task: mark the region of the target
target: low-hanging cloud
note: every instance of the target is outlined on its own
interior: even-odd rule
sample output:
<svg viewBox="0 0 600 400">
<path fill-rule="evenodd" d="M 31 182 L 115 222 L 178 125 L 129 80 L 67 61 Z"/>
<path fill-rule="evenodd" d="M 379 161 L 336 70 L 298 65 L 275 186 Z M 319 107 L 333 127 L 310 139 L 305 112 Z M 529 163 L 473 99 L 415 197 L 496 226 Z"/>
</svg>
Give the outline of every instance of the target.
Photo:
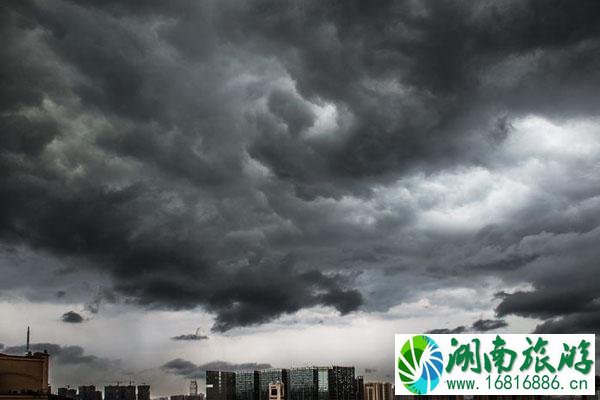
<svg viewBox="0 0 600 400">
<path fill-rule="evenodd" d="M 62 315 L 61 320 L 66 323 L 81 323 L 85 321 L 85 319 L 78 313 L 74 311 L 68 311 Z"/>
<path fill-rule="evenodd" d="M 105 370 L 118 367 L 121 361 L 117 360 L 112 360 L 91 355 L 85 353 L 85 351 L 81 346 L 73 345 L 62 345 L 51 343 L 31 343 L 30 350 L 34 352 L 47 352 L 50 356 L 52 361 L 60 365 L 88 365 L 94 368 Z M 18 346 L 10 346 L 5 348 L 4 352 L 8 354 L 24 354 L 27 349 L 23 344 Z"/>
<path fill-rule="evenodd" d="M 272 366 L 266 363 L 244 363 L 238 364 L 221 361 L 215 361 L 204 364 L 198 365 L 186 360 L 179 358 L 170 361 L 162 365 L 161 369 L 169 373 L 181 376 L 187 379 L 204 378 L 207 371 L 213 370 L 220 371 L 257 370 L 271 368 Z"/>
<path fill-rule="evenodd" d="M 172 337 L 171 340 L 180 341 L 194 341 L 207 340 L 209 337 L 206 335 L 201 333 L 201 331 L 199 327 L 194 334 L 183 334 Z"/>
<path fill-rule="evenodd" d="M 31 343 L 30 350 L 34 352 L 46 352 L 50 355 L 51 375 L 53 381 L 53 385 L 69 385 L 75 387 L 93 382 L 98 385 L 103 382 L 112 382 L 120 380 L 127 373 L 123 367 L 122 361 L 118 359 L 107 358 L 88 353 L 84 348 L 78 345 L 69 345 L 50 343 Z M 7 346 L 2 352 L 9 354 L 24 355 L 27 349 L 25 345 Z"/>
<path fill-rule="evenodd" d="M 472 326 L 473 330 L 481 332 L 485 332 L 494 330 L 508 326 L 508 324 L 505 320 L 499 319 L 481 319 L 474 322 Z"/>
</svg>

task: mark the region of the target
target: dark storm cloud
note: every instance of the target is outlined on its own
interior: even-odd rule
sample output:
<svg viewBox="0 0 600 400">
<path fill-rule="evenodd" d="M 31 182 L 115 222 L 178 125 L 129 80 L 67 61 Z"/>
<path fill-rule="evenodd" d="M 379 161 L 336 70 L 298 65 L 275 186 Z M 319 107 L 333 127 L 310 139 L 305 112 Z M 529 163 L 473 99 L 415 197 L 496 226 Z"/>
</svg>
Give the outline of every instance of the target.
<svg viewBox="0 0 600 400">
<path fill-rule="evenodd" d="M 594 303 L 597 294 L 591 292 L 575 293 L 575 290 L 571 290 L 567 289 L 560 292 L 545 290 L 525 292 L 516 292 L 507 296 L 500 304 L 497 308 L 498 315 L 502 316 L 510 314 L 514 314 L 529 317 L 538 317 L 545 318 L 563 314 L 567 314 L 584 311 Z M 558 297 L 562 299 L 561 301 L 554 301 Z"/>
<path fill-rule="evenodd" d="M 597 267 L 600 252 L 594 244 L 600 239 L 600 228 L 577 234 L 570 233 L 547 235 L 541 242 L 548 250 L 544 258 L 529 268 L 528 274 L 534 286 L 533 290 L 504 293 L 496 310 L 499 316 L 514 314 L 525 317 L 537 318 L 546 320 L 535 329 L 540 332 L 592 332 L 600 328 L 598 316 L 600 312 L 600 292 L 596 283 L 600 277 L 600 272 Z"/>
<path fill-rule="evenodd" d="M 74 311 L 71 311 L 64 313 L 61 318 L 62 321 L 66 323 L 80 323 L 84 322 L 84 318 L 78 313 Z"/>
<path fill-rule="evenodd" d="M 501 328 L 508 326 L 508 324 L 505 320 L 499 319 L 482 319 L 475 321 L 472 325 L 472 329 L 481 332 L 485 332 Z"/>
<path fill-rule="evenodd" d="M 99 130 L 88 148 L 80 144 L 65 149 L 64 167 L 68 170 L 82 169 L 83 175 L 72 180 L 55 168 L 55 161 L 38 155 L 52 139 L 63 134 L 56 126 L 64 121 L 38 121 L 10 115 L 4 120 L 6 133 L 16 138 L 5 143 L 2 164 L 5 171 L 0 198 L 3 210 L 0 220 L 4 240 L 22 242 L 63 255 L 83 255 L 111 274 L 117 291 L 144 305 L 180 309 L 202 305 L 217 314 L 216 331 L 264 322 L 284 313 L 319 304 L 330 305 L 345 314 L 360 307 L 361 297 L 357 290 L 345 288 L 341 274 L 321 272 L 311 268 L 298 271 L 290 267 L 279 267 L 276 254 L 274 260 L 261 260 L 262 255 L 254 256 L 250 265 L 242 268 L 213 265 L 223 258 L 215 234 L 222 236 L 232 230 L 253 228 L 235 225 L 235 209 L 228 210 L 219 202 L 223 195 L 235 203 L 243 202 L 243 196 L 255 195 L 245 187 L 236 188 L 241 159 L 241 147 L 232 148 L 218 131 L 231 129 L 227 107 L 220 111 L 221 98 L 196 96 L 195 89 L 210 93 L 220 89 L 219 78 L 201 80 L 192 92 L 186 89 L 191 76 L 176 76 L 177 60 L 154 60 L 165 64 L 153 68 L 142 61 L 154 50 L 140 31 L 126 27 L 100 10 L 65 3 L 49 8 L 31 3 L 20 3 L 2 12 L 10 43 L 3 51 L 15 53 L 4 57 L 13 62 L 3 67 L 17 70 L 29 49 L 21 37 L 30 34 L 31 42 L 70 70 L 62 78 L 64 87 L 56 87 L 46 79 L 46 74 L 34 67 L 21 86 L 32 90 L 38 96 L 24 96 L 28 106 L 40 107 L 44 95 L 68 104 L 71 98 L 79 98 L 86 113 L 122 125 L 120 129 Z M 310 124 L 310 115 L 293 96 L 274 92 L 269 103 L 272 111 L 293 129 L 302 129 Z M 110 176 L 101 172 L 107 166 L 102 152 L 108 152 L 122 158 L 122 164 L 142 163 L 142 169 Z M 204 224 L 195 224 L 195 215 L 204 207 L 215 215 Z M 92 313 L 97 312 L 103 295 L 93 297 L 86 307 Z M 25 104 L 16 100 L 6 106 L 10 111 Z M 184 202 L 178 208 L 168 210 L 171 200 Z M 277 288 L 265 281 L 264 276 L 272 276 Z M 24 130 L 37 139 L 22 140 Z M 211 65 L 206 65 L 208 74 L 216 73 Z M 210 186 L 224 187 L 210 194 Z M 214 222 L 221 224 L 221 228 L 211 229 Z M 269 211 L 257 208 L 258 216 Z"/>
<path fill-rule="evenodd" d="M 184 377 L 187 379 L 204 378 L 207 371 L 211 370 L 224 371 L 255 370 L 265 369 L 273 367 L 269 364 L 261 363 L 249 363 L 235 364 L 222 361 L 216 361 L 200 365 L 197 365 L 189 361 L 178 358 L 168 362 L 161 366 L 161 369 L 167 372 Z"/>
<path fill-rule="evenodd" d="M 300 272 L 295 269 L 293 257 L 286 257 L 279 265 L 273 266 L 268 264 L 257 269 L 251 268 L 245 268 L 232 277 L 233 283 L 220 290 L 216 290 L 209 300 L 208 308 L 217 312 L 217 318 L 212 330 L 225 331 L 238 326 L 247 326 L 254 323 L 267 322 L 275 315 L 286 313 L 292 313 L 304 307 L 321 304 L 329 305 L 335 308 L 343 315 L 357 309 L 362 301 L 362 295 L 356 289 L 343 289 L 339 286 L 345 279 L 340 275 L 326 275 L 316 270 L 311 270 Z"/>
<path fill-rule="evenodd" d="M 535 333 L 596 333 L 600 324 L 600 310 L 595 310 L 597 311 L 586 313 L 580 313 L 570 314 L 566 316 L 548 320 L 542 323 L 536 327 Z"/>
<path fill-rule="evenodd" d="M 334 145 L 317 141 L 300 140 L 290 135 L 269 133 L 270 128 L 263 125 L 264 142 L 258 142 L 253 153 L 283 178 L 294 182 L 301 191 L 315 190 L 314 174 L 343 186 L 345 178 L 376 177 L 415 165 L 424 166 L 446 165 L 460 157 L 461 162 L 475 161 L 479 155 L 471 154 L 460 143 L 471 130 L 492 128 L 496 139 L 504 137 L 510 123 L 497 118 L 487 121 L 489 113 L 499 109 L 516 113 L 541 112 L 572 112 L 596 113 L 587 101 L 597 104 L 598 98 L 588 86 L 590 81 L 598 82 L 599 75 L 592 71 L 598 61 L 587 51 L 597 47 L 599 5 L 591 1 L 584 2 L 580 8 L 569 7 L 559 0 L 550 4 L 538 1 L 517 2 L 509 1 L 480 3 L 435 1 L 411 2 L 353 2 L 343 4 L 309 1 L 296 8 L 281 2 L 260 2 L 239 10 L 227 9 L 230 20 L 236 21 L 236 29 L 223 26 L 224 33 L 237 43 L 274 54 L 283 62 L 303 97 L 324 99 L 350 109 L 355 118 L 344 142 Z M 522 65 L 519 60 L 534 52 L 537 56 L 532 64 Z M 571 70 L 585 70 L 584 76 L 577 77 Z M 299 157 L 311 162 L 300 169 Z M 494 74 L 507 74 L 505 80 L 498 80 Z M 562 91 L 577 94 L 575 101 Z M 383 86 L 389 90 L 377 90 L 377 85 Z M 570 58 L 567 54 L 578 55 L 577 59 Z"/>
<path fill-rule="evenodd" d="M 487 227 L 473 236 L 439 233 L 419 235 L 408 231 L 418 211 L 446 201 L 405 186 L 410 195 L 391 206 L 374 201 L 375 188 L 420 173 L 427 179 L 446 168 L 477 166 L 505 169 L 518 162 L 493 153 L 513 135 L 515 118 L 531 114 L 561 118 L 594 116 L 600 105 L 595 88 L 600 84 L 598 59 L 600 3 L 584 0 L 575 6 L 559 1 L 505 1 L 495 2 L 413 1 L 341 2 L 306 1 L 300 4 L 282 1 L 226 2 L 53 2 L 9 1 L 0 12 L 2 38 L 0 73 L 0 240 L 63 258 L 77 257 L 85 261 L 79 269 L 90 269 L 108 277 L 112 287 L 89 293 L 85 311 L 98 313 L 103 303 L 120 300 L 150 308 L 187 309 L 202 307 L 215 315 L 214 331 L 259 324 L 311 306 L 330 306 L 343 315 L 364 307 L 382 307 L 397 303 L 410 293 L 445 284 L 466 273 L 476 282 L 493 273 L 510 283 L 531 282 L 533 291 L 507 294 L 498 307 L 499 316 L 514 314 L 560 320 L 596 311 L 597 289 L 589 286 L 597 274 L 591 251 L 598 246 L 584 236 L 599 225 L 594 182 L 569 179 L 561 185 L 539 185 L 538 191 L 556 196 L 521 210 L 501 224 Z M 358 286 L 358 280 L 374 278 L 379 269 L 387 272 L 385 285 L 396 286 L 400 279 L 408 290 L 402 293 Z M 567 250 L 575 262 L 559 257 L 560 241 L 544 236 L 572 233 L 579 234 Z M 556 290 L 577 301 L 549 301 Z M 593 170 L 593 165 L 567 165 L 568 171 Z M 564 269 L 572 272 L 568 288 L 563 288 Z"/>
</svg>

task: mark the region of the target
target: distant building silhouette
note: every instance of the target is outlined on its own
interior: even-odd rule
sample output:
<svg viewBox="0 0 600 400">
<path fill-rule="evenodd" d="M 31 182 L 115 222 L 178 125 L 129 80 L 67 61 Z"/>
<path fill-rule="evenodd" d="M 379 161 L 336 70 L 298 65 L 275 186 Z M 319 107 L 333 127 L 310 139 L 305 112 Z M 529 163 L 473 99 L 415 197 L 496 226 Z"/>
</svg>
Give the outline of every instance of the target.
<svg viewBox="0 0 600 400">
<path fill-rule="evenodd" d="M 236 396 L 236 400 L 259 400 L 259 394 L 260 376 L 259 371 L 239 371 L 235 373 Z"/>
<path fill-rule="evenodd" d="M 364 380 L 363 376 L 357 376 L 355 380 L 355 399 L 358 400 L 365 400 L 364 385 Z"/>
<path fill-rule="evenodd" d="M 329 398 L 331 400 L 355 400 L 355 371 L 354 367 L 333 366 L 329 369 L 328 374 Z"/>
<path fill-rule="evenodd" d="M 394 385 L 388 382 L 384 382 L 383 385 L 383 400 L 393 400 L 394 392 Z"/>
<path fill-rule="evenodd" d="M 291 368 L 289 371 L 289 387 L 288 400 L 317 400 L 318 392 L 318 378 L 317 369 L 314 367 L 302 367 L 300 368 Z"/>
<path fill-rule="evenodd" d="M 216 371 L 206 371 L 206 400 L 236 400 L 236 375 L 234 372 Z"/>
<path fill-rule="evenodd" d="M 172 395 L 170 396 L 170 400 L 205 400 L 205 395 L 202 393 L 196 393 L 198 394 L 182 395 Z M 168 397 L 167 400 L 169 400 Z"/>
<path fill-rule="evenodd" d="M 329 367 L 318 367 L 312 366 L 308 367 L 293 368 L 289 370 L 288 377 L 289 382 L 288 387 L 288 394 L 287 396 L 289 400 L 330 400 L 330 394 Z"/>
<path fill-rule="evenodd" d="M 391 383 L 387 382 L 368 382 L 364 384 L 364 396 L 365 400 L 394 400 L 394 387 Z"/>
<path fill-rule="evenodd" d="M 137 386 L 137 400 L 150 400 L 150 386 L 145 384 L 143 384 Z"/>
<path fill-rule="evenodd" d="M 272 368 L 270 369 L 266 369 L 259 371 L 259 400 L 269 400 L 269 384 L 280 382 L 283 386 L 283 400 L 288 400 L 289 376 L 289 369 L 282 369 Z"/>
<path fill-rule="evenodd" d="M 77 399 L 77 391 L 75 388 L 71 388 L 67 386 L 68 387 L 64 387 L 58 388 L 58 392 L 57 390 L 58 395 L 69 399 Z"/>
<path fill-rule="evenodd" d="M 316 367 L 317 373 L 317 400 L 329 400 L 329 367 Z"/>
<path fill-rule="evenodd" d="M 80 400 L 102 400 L 102 395 L 100 391 L 96 390 L 96 388 L 93 384 L 88 386 L 79 386 L 78 391 L 78 395 L 77 399 Z"/>
<path fill-rule="evenodd" d="M 131 384 L 126 386 L 122 385 L 110 385 L 104 387 L 104 400 L 136 400 L 136 387 Z"/>
</svg>

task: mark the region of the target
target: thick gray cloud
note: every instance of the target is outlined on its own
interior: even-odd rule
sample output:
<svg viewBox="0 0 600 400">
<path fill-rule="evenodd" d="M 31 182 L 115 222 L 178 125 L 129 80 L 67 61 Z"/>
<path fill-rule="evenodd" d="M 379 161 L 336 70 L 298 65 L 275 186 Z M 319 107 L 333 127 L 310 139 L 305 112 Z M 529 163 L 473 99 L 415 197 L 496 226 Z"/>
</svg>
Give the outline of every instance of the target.
<svg viewBox="0 0 600 400">
<path fill-rule="evenodd" d="M 182 310 L 200 307 L 215 315 L 214 332 L 261 324 L 312 306 L 328 306 L 345 316 L 357 310 L 381 310 L 440 287 L 479 285 L 492 278 L 511 288 L 498 301 L 497 316 L 518 315 L 545 319 L 539 330 L 597 329 L 597 245 L 600 219 L 597 129 L 568 125 L 573 121 L 595 121 L 599 108 L 600 3 L 584 0 L 575 6 L 558 1 L 455 2 L 457 1 L 285 2 L 286 1 L 130 2 L 13 1 L 0 10 L 3 46 L 0 50 L 0 239 L 7 254 L 13 248 L 77 266 L 61 270 L 68 278 L 89 270 L 106 280 L 83 301 L 87 313 L 101 313 L 101 304 L 122 301 L 150 309 Z M 23 278 L 8 262 L 2 268 L 11 279 L 0 285 L 45 286 Z M 45 299 L 39 290 L 35 301 L 65 301 L 70 292 L 55 286 Z M 37 262 L 25 268 L 44 278 L 51 267 Z M 560 130 L 586 132 L 560 142 Z M 542 132 L 548 136 L 528 138 L 530 131 Z"/>
<path fill-rule="evenodd" d="M 544 259 L 529 265 L 527 275 L 535 287 L 531 290 L 503 294 L 502 299 L 496 310 L 497 314 L 501 316 L 513 314 L 528 317 L 539 318 L 547 321 L 537 326 L 537 331 L 554 333 L 583 332 L 595 333 L 600 327 L 598 317 L 600 311 L 598 300 L 600 293 L 595 283 L 600 277 L 597 264 L 600 254 L 597 247 L 591 244 L 600 239 L 600 230 L 596 228 L 580 233 L 543 234 L 544 238 L 537 241 L 532 237 L 533 246 L 542 245 L 547 249 Z"/>
<path fill-rule="evenodd" d="M 200 365 L 197 365 L 189 361 L 179 358 L 169 361 L 160 367 L 165 371 L 173 374 L 182 376 L 188 379 L 203 378 L 205 377 L 207 371 L 213 370 L 220 371 L 256 370 L 271 368 L 271 364 L 261 363 L 245 363 L 237 364 L 220 361 L 215 361 Z"/>
<path fill-rule="evenodd" d="M 499 319 L 481 319 L 474 322 L 472 326 L 473 329 L 480 332 L 485 332 L 494 330 L 508 326 L 508 324 L 505 320 Z"/>
</svg>

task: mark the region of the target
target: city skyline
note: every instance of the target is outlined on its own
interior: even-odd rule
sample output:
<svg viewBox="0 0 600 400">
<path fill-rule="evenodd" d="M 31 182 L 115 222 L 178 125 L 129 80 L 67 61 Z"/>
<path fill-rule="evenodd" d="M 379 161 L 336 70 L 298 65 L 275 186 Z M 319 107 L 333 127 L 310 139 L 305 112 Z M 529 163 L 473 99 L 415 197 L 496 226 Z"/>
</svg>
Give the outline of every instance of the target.
<svg viewBox="0 0 600 400">
<path fill-rule="evenodd" d="M 394 333 L 599 333 L 600 325 L 600 1 L 594 0 L 129 0 L 3 0 L 0 6 L 0 289 L 0 354 L 25 354 L 25 327 L 32 327 L 32 349 L 51 353 L 51 385 L 150 381 L 156 393 L 171 393 L 210 370 L 257 369 L 298 365 L 357 365 L 365 379 L 391 381 L 394 369 Z"/>
<path fill-rule="evenodd" d="M 8 400 L 50 399 L 57 400 L 154 400 L 400 400 L 424 397 L 419 395 L 398 395 L 394 393 L 394 384 L 390 382 L 367 380 L 361 375 L 357 375 L 355 366 L 298 366 L 290 368 L 266 368 L 258 370 L 245 368 L 234 371 L 211 370 L 199 371 L 205 374 L 205 393 L 198 392 L 198 379 L 189 379 L 189 394 L 178 394 L 151 396 L 151 385 L 144 383 L 135 385 L 131 380 L 127 385 L 118 382 L 104 386 L 103 391 L 93 385 L 80 385 L 76 388 L 69 385 L 52 389 L 49 374 L 52 369 L 48 350 L 36 351 L 30 343 L 30 328 L 27 332 L 26 354 L 20 355 L 0 354 L 0 394 Z M 584 396 L 564 396 L 529 394 L 509 394 L 508 399 L 520 400 L 549 398 L 596 399 L 600 396 L 600 374 L 585 380 L 577 379 L 569 381 L 577 387 L 595 385 L 595 389 Z M 463 358 L 461 368 L 465 372 L 471 362 L 471 371 L 482 368 L 457 348 L 452 357 Z M 536 370 L 555 369 L 549 363 L 549 356 L 536 359 Z M 467 396 L 459 394 L 445 397 L 458 399 L 469 398 L 508 398 L 504 396 Z M 575 368 L 586 375 L 584 364 L 593 363 L 591 359 L 575 362 Z M 500 371 L 511 368 L 499 359 L 495 366 Z M 529 355 L 536 346 L 528 339 L 531 346 L 522 353 Z M 544 346 L 549 342 L 542 340 L 543 335 L 538 335 L 537 342 Z M 495 336 L 501 346 L 507 343 L 498 335 L 486 335 Z M 511 352 L 512 350 L 502 347 L 491 351 Z M 570 368 L 569 356 L 560 358 Z M 406 350 L 406 357 L 410 357 L 410 350 Z M 508 335 L 513 337 L 526 335 Z M 500 376 L 511 377 L 507 374 Z"/>
<path fill-rule="evenodd" d="M 189 379 L 189 394 L 172 394 L 167 397 L 187 396 L 191 398 L 195 396 L 208 400 L 269 400 L 269 392 L 260 390 L 263 386 L 268 387 L 274 383 L 283 383 L 286 392 L 282 400 L 329 400 L 341 397 L 336 393 L 329 392 L 338 392 L 337 385 L 336 370 L 343 370 L 349 373 L 348 377 L 352 381 L 351 385 L 343 387 L 351 398 L 369 400 L 383 400 L 393 398 L 393 383 L 384 381 L 365 381 L 363 375 L 354 375 L 355 366 L 296 366 L 288 369 L 270 368 L 259 370 L 246 370 L 227 371 L 207 370 L 203 392 L 198 391 L 197 379 Z M 101 388 L 94 385 L 66 386 L 57 388 L 55 392 L 59 395 L 78 400 L 145 400 L 149 398 L 151 385 L 144 383 L 137 385 L 131 382 L 119 382 L 104 386 L 104 397 Z M 252 376 L 252 384 L 248 386 L 247 375 Z M 285 370 L 285 376 L 272 373 L 280 373 Z M 165 397 L 159 395 L 151 398 L 158 398 Z M 336 383 L 330 385 L 330 380 Z"/>
</svg>

